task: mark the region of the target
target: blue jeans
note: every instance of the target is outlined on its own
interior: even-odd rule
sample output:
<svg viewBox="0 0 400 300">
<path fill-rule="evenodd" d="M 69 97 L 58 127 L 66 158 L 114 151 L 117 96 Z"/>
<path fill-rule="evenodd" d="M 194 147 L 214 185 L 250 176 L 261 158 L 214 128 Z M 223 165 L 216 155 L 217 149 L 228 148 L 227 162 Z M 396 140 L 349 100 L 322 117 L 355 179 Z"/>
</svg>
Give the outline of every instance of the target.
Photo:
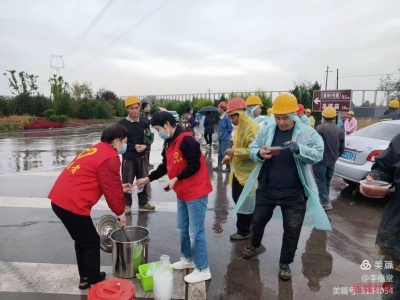
<svg viewBox="0 0 400 300">
<path fill-rule="evenodd" d="M 333 164 L 329 165 L 325 165 L 320 163 L 313 165 L 313 171 L 316 182 L 318 187 L 320 202 L 322 206 L 326 206 L 331 205 L 331 202 L 329 196 L 330 186 L 331 178 L 332 180 L 335 165 Z"/>
<path fill-rule="evenodd" d="M 221 163 L 222 160 L 225 156 L 225 152 L 229 147 L 229 141 L 219 141 L 218 144 L 219 142 L 218 157 L 218 163 Z"/>
<path fill-rule="evenodd" d="M 205 229 L 204 224 L 208 201 L 208 194 L 207 196 L 189 201 L 183 201 L 178 198 L 177 201 L 177 229 L 179 234 L 181 247 L 181 252 L 185 258 L 193 261 L 197 269 L 202 270 L 208 268 L 208 258 L 207 245 L 205 235 Z"/>
</svg>

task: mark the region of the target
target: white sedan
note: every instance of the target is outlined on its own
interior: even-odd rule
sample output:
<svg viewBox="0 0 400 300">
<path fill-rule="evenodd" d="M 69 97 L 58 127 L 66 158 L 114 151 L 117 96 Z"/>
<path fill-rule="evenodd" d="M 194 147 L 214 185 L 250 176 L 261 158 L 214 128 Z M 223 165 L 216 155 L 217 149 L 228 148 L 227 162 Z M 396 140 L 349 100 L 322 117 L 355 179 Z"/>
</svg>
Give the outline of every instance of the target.
<svg viewBox="0 0 400 300">
<path fill-rule="evenodd" d="M 357 131 L 352 134 L 345 137 L 345 151 L 336 163 L 334 174 L 339 177 L 343 178 L 346 183 L 350 185 L 358 185 L 358 183 L 365 174 L 370 171 L 376 157 L 380 155 L 388 146 L 394 136 L 400 133 L 400 120 L 376 123 L 371 125 Z"/>
</svg>

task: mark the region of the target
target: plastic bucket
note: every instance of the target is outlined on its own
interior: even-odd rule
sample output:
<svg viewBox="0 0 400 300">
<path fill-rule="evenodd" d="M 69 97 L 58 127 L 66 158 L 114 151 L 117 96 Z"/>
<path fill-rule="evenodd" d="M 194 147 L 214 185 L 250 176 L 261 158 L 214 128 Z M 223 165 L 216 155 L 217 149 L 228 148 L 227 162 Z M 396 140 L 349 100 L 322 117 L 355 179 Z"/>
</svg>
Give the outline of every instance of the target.
<svg viewBox="0 0 400 300">
<path fill-rule="evenodd" d="M 141 284 L 143 289 L 145 292 L 152 291 L 153 289 L 153 276 L 154 275 L 146 276 L 147 271 L 151 264 L 152 263 L 147 263 L 149 264 L 144 264 L 139 266 L 139 272 L 137 275 L 137 279 L 141 280 Z M 159 264 L 159 262 L 154 262 L 154 263 L 156 266 L 156 268 Z M 171 274 L 173 271 L 172 266 L 171 268 L 170 266 Z"/>
</svg>

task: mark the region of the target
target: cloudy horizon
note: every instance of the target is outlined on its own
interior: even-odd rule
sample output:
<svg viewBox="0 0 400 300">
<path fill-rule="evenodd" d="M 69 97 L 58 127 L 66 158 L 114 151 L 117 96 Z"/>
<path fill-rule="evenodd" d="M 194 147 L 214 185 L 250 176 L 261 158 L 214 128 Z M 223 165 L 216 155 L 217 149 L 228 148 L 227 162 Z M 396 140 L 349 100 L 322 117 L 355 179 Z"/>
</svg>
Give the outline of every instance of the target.
<svg viewBox="0 0 400 300">
<path fill-rule="evenodd" d="M 109 1 L 45 0 L 32 2 L 27 0 L 4 0 L 0 5 L 1 58 L 0 65 L 1 73 L 10 70 L 24 71 L 39 76 L 39 91 L 48 94 L 47 80 L 54 70 L 50 68 L 51 55 L 63 55 L 65 67 L 59 71 L 67 82 L 90 82 L 94 90 L 104 87 L 114 91 L 119 97 L 131 94 L 142 95 L 179 94 L 217 92 L 272 90 L 287 90 L 292 88 L 294 82 L 305 80 L 324 84 L 326 66 L 330 65 L 328 88 L 336 88 L 336 68 L 340 76 L 396 73 L 400 65 L 398 58 L 400 54 L 400 2 L 393 0 L 374 1 L 370 0 L 332 0 L 322 1 L 310 0 L 277 2 L 249 0 L 245 1 L 201 0 L 197 1 L 171 0 L 166 2 L 162 0 L 134 1 L 124 0 Z M 379 83 L 379 76 L 371 77 L 348 77 L 339 79 L 339 88 L 375 90 Z M 109 5 L 108 9 L 79 45 L 75 47 L 81 36 L 105 5 Z M 0 82 L 0 95 L 10 95 L 6 77 L 2 76 Z M 165 5 L 127 34 L 120 36 L 160 5 Z"/>
</svg>

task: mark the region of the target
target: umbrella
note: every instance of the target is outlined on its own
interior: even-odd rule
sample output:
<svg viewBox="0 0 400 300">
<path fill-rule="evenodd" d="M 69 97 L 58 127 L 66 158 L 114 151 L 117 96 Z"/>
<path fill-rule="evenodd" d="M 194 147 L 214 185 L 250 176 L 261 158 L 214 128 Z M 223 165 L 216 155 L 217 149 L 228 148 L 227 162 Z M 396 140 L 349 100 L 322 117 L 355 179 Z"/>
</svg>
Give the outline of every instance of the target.
<svg viewBox="0 0 400 300">
<path fill-rule="evenodd" d="M 218 109 L 216 107 L 210 106 L 206 106 L 202 108 L 198 111 L 198 112 L 203 114 L 207 112 L 212 112 L 210 113 L 218 112 Z"/>
<path fill-rule="evenodd" d="M 168 110 L 162 107 L 158 107 L 159 110 L 162 111 L 166 111 Z"/>
</svg>

